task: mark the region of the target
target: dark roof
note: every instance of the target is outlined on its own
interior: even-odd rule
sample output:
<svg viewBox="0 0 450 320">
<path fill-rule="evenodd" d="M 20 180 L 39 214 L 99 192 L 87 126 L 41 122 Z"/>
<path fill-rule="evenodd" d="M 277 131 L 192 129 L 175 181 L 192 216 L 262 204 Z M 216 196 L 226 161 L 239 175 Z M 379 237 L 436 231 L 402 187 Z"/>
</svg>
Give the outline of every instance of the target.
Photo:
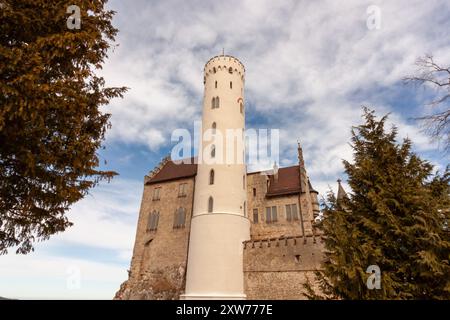
<svg viewBox="0 0 450 320">
<path fill-rule="evenodd" d="M 309 176 L 308 179 L 308 184 L 310 192 L 313 192 L 318 194 L 318 191 L 317 191 L 313 188 L 311 183 L 309 179 Z"/>
<path fill-rule="evenodd" d="M 267 195 L 268 197 L 300 193 L 299 170 L 299 165 L 278 169 L 278 178 L 276 182 L 273 175 L 269 175 L 270 183 Z M 197 174 L 197 165 L 194 157 L 183 163 L 176 164 L 171 160 L 167 161 L 167 162 L 156 175 L 147 181 L 146 184 L 150 184 L 186 178 L 193 177 Z M 253 174 L 256 172 L 248 173 L 249 174 Z"/>
<path fill-rule="evenodd" d="M 292 194 L 300 192 L 299 169 L 299 165 L 283 168 L 278 168 L 278 178 L 276 182 L 273 175 L 269 176 L 270 182 L 269 189 L 267 193 L 267 197 L 274 196 Z"/>
<path fill-rule="evenodd" d="M 146 184 L 150 184 L 167 181 L 179 179 L 192 177 L 196 175 L 197 171 L 197 165 L 193 158 L 187 160 L 187 163 L 175 163 L 171 160 L 168 161 L 157 174 L 147 181 Z M 185 162 L 185 160 L 181 160 Z"/>
</svg>

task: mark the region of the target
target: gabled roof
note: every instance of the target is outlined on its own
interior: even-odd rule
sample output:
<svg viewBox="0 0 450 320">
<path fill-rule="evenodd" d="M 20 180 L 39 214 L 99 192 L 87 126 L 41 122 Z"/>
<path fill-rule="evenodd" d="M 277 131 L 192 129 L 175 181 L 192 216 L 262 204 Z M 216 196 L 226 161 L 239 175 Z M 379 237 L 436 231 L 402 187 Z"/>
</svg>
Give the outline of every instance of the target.
<svg viewBox="0 0 450 320">
<path fill-rule="evenodd" d="M 269 189 L 266 195 L 269 197 L 274 196 L 284 195 L 298 193 L 300 192 L 299 167 L 298 164 L 297 166 L 293 166 L 289 167 L 281 168 L 278 169 L 278 179 L 275 179 L 274 175 L 269 176 L 270 181 L 269 185 Z"/>
<path fill-rule="evenodd" d="M 147 179 L 146 184 L 150 184 L 168 181 L 180 179 L 185 178 L 194 177 L 197 172 L 197 165 L 194 160 L 194 157 L 186 160 L 180 160 L 184 162 L 179 164 L 177 160 L 175 164 L 172 160 L 167 161 L 160 170 L 160 171 L 148 180 Z"/>
<path fill-rule="evenodd" d="M 266 195 L 269 197 L 293 194 L 300 193 L 299 165 L 288 167 L 278 169 L 278 179 L 275 179 L 274 175 L 269 175 L 269 189 Z M 196 158 L 190 158 L 180 163 L 169 160 L 162 166 L 160 170 L 146 181 L 146 184 L 151 184 L 164 182 L 193 177 L 197 174 L 197 169 Z M 258 172 L 247 173 L 250 174 L 254 174 Z M 312 190 L 311 185 L 310 188 Z"/>
</svg>

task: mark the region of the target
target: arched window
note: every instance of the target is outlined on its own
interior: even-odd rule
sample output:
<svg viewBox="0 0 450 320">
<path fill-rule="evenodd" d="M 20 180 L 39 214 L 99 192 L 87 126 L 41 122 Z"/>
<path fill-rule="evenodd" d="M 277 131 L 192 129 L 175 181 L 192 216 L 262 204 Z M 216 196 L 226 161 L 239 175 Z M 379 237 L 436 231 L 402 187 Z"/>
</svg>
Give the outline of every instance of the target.
<svg viewBox="0 0 450 320">
<path fill-rule="evenodd" d="M 233 73 L 233 69 L 231 66 L 228 70 L 231 75 Z"/>
<path fill-rule="evenodd" d="M 232 89 L 232 81 L 230 81 L 230 89 Z"/>
<path fill-rule="evenodd" d="M 215 80 L 215 88 L 217 88 L 218 84 L 217 80 L 216 82 Z"/>
<path fill-rule="evenodd" d="M 210 170 L 209 180 L 209 184 L 212 185 L 214 184 L 215 173 L 213 169 Z"/>
<path fill-rule="evenodd" d="M 212 145 L 211 148 L 211 158 L 215 158 L 216 150 L 215 145 Z"/>
<path fill-rule="evenodd" d="M 216 69 L 217 68 L 213 67 L 213 72 L 216 73 Z"/>
<path fill-rule="evenodd" d="M 210 196 L 208 200 L 208 213 L 212 213 L 213 211 L 213 198 Z"/>
<path fill-rule="evenodd" d="M 174 219 L 174 223 L 173 227 L 176 228 L 183 228 L 185 225 L 186 214 L 186 210 L 184 208 L 180 207 L 175 212 Z"/>
<path fill-rule="evenodd" d="M 216 97 L 215 100 L 215 108 L 219 108 L 219 97 Z"/>
<path fill-rule="evenodd" d="M 216 104 L 216 99 L 217 98 L 213 97 L 211 103 L 211 108 L 214 109 Z"/>
<path fill-rule="evenodd" d="M 216 134 L 216 126 L 217 128 L 216 122 L 213 122 L 212 127 L 212 134 Z"/>
<path fill-rule="evenodd" d="M 240 112 L 242 115 L 244 111 L 244 107 L 242 101 L 240 104 Z"/>
</svg>

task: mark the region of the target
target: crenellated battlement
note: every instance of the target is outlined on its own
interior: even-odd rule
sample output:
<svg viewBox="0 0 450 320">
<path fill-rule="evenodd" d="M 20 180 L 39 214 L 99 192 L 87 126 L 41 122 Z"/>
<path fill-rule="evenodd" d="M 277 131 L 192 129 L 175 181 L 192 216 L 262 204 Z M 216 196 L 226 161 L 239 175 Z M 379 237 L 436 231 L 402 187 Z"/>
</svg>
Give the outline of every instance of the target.
<svg viewBox="0 0 450 320">
<path fill-rule="evenodd" d="M 236 58 L 228 55 L 219 55 L 221 56 L 216 56 L 210 59 L 206 64 L 204 68 L 204 74 L 205 78 L 211 75 L 219 72 L 223 72 L 234 73 L 238 74 L 242 81 L 244 81 L 245 72 L 245 68 L 243 64 Z"/>
<path fill-rule="evenodd" d="M 158 174 L 167 163 L 167 162 L 171 160 L 170 155 L 168 155 L 161 160 L 159 164 L 144 177 L 144 184 L 148 184 L 146 183 L 151 180 L 156 174 Z"/>
<path fill-rule="evenodd" d="M 285 246 L 295 246 L 308 245 L 321 244 L 323 241 L 320 236 L 311 236 L 313 235 L 302 236 L 297 236 L 280 237 L 251 240 L 245 241 L 243 242 L 244 246 L 244 250 L 248 249 L 267 248 Z"/>
<path fill-rule="evenodd" d="M 300 236 L 288 236 L 290 237 L 270 238 L 253 241 L 253 240 L 244 242 L 244 272 L 295 272 L 312 271 L 320 269 L 323 258 L 323 242 L 320 237 L 308 236 L 304 237 Z"/>
</svg>

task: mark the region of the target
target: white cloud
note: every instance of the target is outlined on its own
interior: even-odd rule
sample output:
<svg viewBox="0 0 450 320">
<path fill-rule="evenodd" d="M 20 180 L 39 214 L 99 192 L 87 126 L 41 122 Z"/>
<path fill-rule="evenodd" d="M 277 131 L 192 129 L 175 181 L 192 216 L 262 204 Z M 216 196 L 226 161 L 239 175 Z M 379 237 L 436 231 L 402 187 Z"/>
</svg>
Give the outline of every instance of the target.
<svg viewBox="0 0 450 320">
<path fill-rule="evenodd" d="M 383 97 L 376 97 L 377 89 L 391 86 L 413 71 L 416 58 L 428 52 L 443 56 L 450 51 L 450 45 L 440 31 L 450 27 L 450 19 L 445 20 L 444 1 L 378 1 L 374 4 L 380 7 L 382 23 L 380 30 L 368 30 L 366 23 L 368 6 L 375 3 L 368 1 L 347 1 L 341 4 L 334 1 L 236 1 L 205 4 L 201 1 L 168 1 L 149 4 L 144 1 L 135 1 L 132 6 L 114 0 L 110 5 L 120 13 L 116 20 L 121 31 L 119 38 L 121 45 L 116 51 L 105 71 L 106 77 L 115 84 L 126 84 L 132 88 L 123 101 L 115 101 L 111 107 L 113 126 L 109 139 L 143 144 L 154 151 L 169 144 L 171 131 L 179 127 L 192 128 L 192 123 L 200 117 L 202 98 L 202 67 L 211 56 L 219 54 L 222 48 L 241 59 L 246 67 L 246 97 L 252 111 L 270 119 L 269 126 L 286 130 L 282 137 L 281 147 L 286 153 L 282 157 L 296 159 L 293 151 L 297 137 L 305 144 L 305 154 L 313 174 L 337 175 L 342 169 L 340 159 L 349 157 L 350 126 L 360 122 L 361 106 L 368 100 L 360 101 L 353 97 L 354 92 L 362 90 L 373 96 L 372 106 L 379 110 L 394 111 L 392 118 L 399 127 L 400 135 L 409 135 L 422 151 L 433 147 L 426 136 L 407 122 L 408 115 L 395 112 L 396 105 L 383 106 Z"/>
<path fill-rule="evenodd" d="M 27 256 L 15 255 L 0 258 L 4 260 L 0 265 L 0 295 L 8 298 L 23 299 L 112 299 L 119 287 L 121 282 L 125 280 L 127 276 L 127 271 L 123 267 L 79 259 L 63 258 L 51 255 L 45 255 L 34 253 Z"/>
<path fill-rule="evenodd" d="M 126 271 L 129 265 L 133 248 L 141 194 L 142 190 L 142 183 L 118 178 L 113 180 L 110 184 L 103 183 L 92 190 L 91 194 L 75 205 L 70 211 L 68 217 L 75 224 L 63 233 L 55 236 L 43 243 L 37 243 L 35 252 L 25 255 L 15 255 L 12 249 L 8 255 L 0 257 L 0 295 L 11 298 L 30 299 L 42 298 L 55 299 L 111 299 L 121 284 L 127 277 Z M 71 266 L 80 269 L 82 279 L 80 290 L 69 290 L 66 284 L 71 275 L 70 270 Z M 113 261 L 101 261 L 104 256 Z"/>
<path fill-rule="evenodd" d="M 102 72 L 110 86 L 126 85 L 131 88 L 123 100 L 117 99 L 104 109 L 112 114 L 112 128 L 106 136 L 109 143 L 121 142 L 141 145 L 139 155 L 149 150 L 156 152 L 169 144 L 172 130 L 176 128 L 193 128 L 193 122 L 200 118 L 203 91 L 202 72 L 205 61 L 223 50 L 239 58 L 246 67 L 246 109 L 258 118 L 266 118 L 269 128 L 280 128 L 282 165 L 296 163 L 296 140 L 300 139 L 313 185 L 320 193 L 326 193 L 329 184 L 336 192 L 336 179 L 343 176 L 342 159 L 350 160 L 352 155 L 348 145 L 351 126 L 361 122 L 361 105 L 373 106 L 379 115 L 392 111 L 391 121 L 398 125 L 400 138 L 410 136 L 418 150 L 431 152 L 435 146 L 407 119 L 411 117 L 383 96 L 405 76 L 413 72 L 416 58 L 426 53 L 433 53 L 442 63 L 450 63 L 450 45 L 447 34 L 450 26 L 447 0 L 359 1 L 305 1 L 237 0 L 217 2 L 171 0 L 155 2 L 140 0 L 129 2 L 114 0 L 108 5 L 118 12 L 114 22 L 120 30 L 118 41 L 121 45 L 110 54 L 110 59 Z M 52 238 L 49 242 L 67 245 L 93 246 L 116 252 L 119 259 L 127 262 L 131 253 L 142 187 L 142 183 L 115 179 L 111 185 L 98 190 L 75 206 L 71 213 L 75 226 L 63 234 Z M 73 263 L 86 266 L 87 280 L 100 275 L 118 287 L 124 270 L 105 263 L 62 258 L 38 253 L 24 257 L 1 257 L 0 295 L 7 293 L 17 296 L 75 297 L 63 291 L 47 291 L 41 295 L 31 283 L 56 273 L 61 280 L 66 265 Z M 369 31 L 366 26 L 366 8 L 373 4 L 380 7 L 382 20 L 381 29 Z M 12 287 L 13 280 L 34 272 L 28 286 L 23 282 Z M 100 291 L 82 291 L 92 297 Z M 417 96 L 424 94 L 418 89 Z"/>
<path fill-rule="evenodd" d="M 134 237 L 143 185 L 141 182 L 129 181 L 118 178 L 112 180 L 109 184 L 103 183 L 89 195 L 84 199 L 73 206 L 68 215 L 74 226 L 63 233 L 52 238 L 52 241 L 69 243 L 123 251 L 130 250 L 134 242 Z"/>
</svg>

